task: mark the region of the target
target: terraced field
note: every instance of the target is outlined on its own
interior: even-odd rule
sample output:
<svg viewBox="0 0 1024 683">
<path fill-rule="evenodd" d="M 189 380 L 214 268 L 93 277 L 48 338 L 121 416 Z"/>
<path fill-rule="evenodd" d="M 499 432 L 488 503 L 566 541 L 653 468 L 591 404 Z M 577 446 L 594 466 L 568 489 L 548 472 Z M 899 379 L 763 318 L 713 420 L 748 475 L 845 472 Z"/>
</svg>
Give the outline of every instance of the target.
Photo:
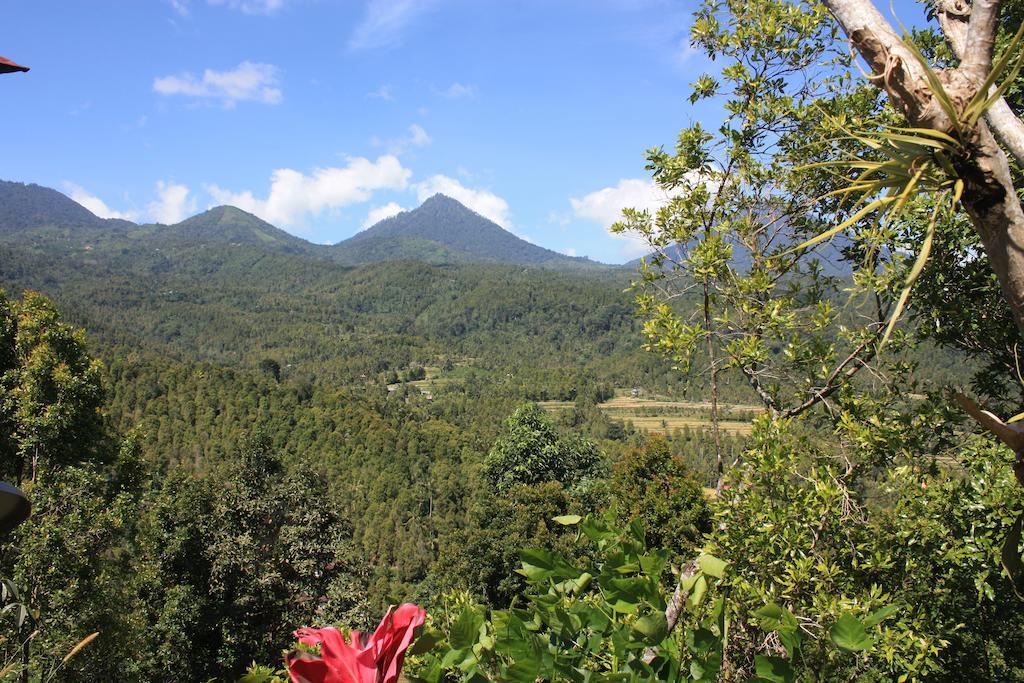
<svg viewBox="0 0 1024 683">
<path fill-rule="evenodd" d="M 660 398 L 643 398 L 630 396 L 623 390 L 618 390 L 617 396 L 597 406 L 611 419 L 631 423 L 637 428 L 652 432 L 670 433 L 676 429 L 710 429 L 710 402 L 673 401 Z M 720 408 L 720 426 L 723 431 L 743 435 L 751 433 L 753 418 L 763 410 L 760 406 L 750 405 L 722 404 Z M 558 401 L 540 402 L 541 407 L 553 412 L 573 408 L 574 402 Z"/>
</svg>

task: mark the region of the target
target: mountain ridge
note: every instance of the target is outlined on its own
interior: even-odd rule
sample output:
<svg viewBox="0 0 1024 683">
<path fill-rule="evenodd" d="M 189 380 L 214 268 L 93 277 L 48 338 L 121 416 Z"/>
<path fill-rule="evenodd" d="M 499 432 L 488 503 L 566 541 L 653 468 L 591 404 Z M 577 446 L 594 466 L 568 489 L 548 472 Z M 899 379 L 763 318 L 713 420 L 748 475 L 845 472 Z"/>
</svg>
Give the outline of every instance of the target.
<svg viewBox="0 0 1024 683">
<path fill-rule="evenodd" d="M 137 223 L 120 219 L 103 219 L 59 191 L 45 186 L 0 180 L 0 237 L 17 233 L 33 233 L 39 237 L 56 233 L 65 238 L 80 236 L 87 239 L 129 240 L 136 245 L 152 242 L 154 246 L 217 243 L 233 245 L 246 244 L 269 250 L 333 260 L 346 265 L 357 265 L 386 261 L 421 261 L 429 263 L 494 263 L 567 270 L 610 271 L 618 267 L 584 258 L 568 256 L 528 242 L 448 196 L 436 193 L 418 207 L 383 220 L 345 240 L 332 245 L 315 244 L 281 229 L 237 207 L 225 205 L 214 207 L 173 224 Z"/>
<path fill-rule="evenodd" d="M 404 238 L 417 244 L 430 243 L 453 259 L 459 261 L 499 262 L 548 267 L 562 265 L 575 268 L 610 267 L 588 259 L 568 256 L 526 241 L 454 199 L 439 193 L 428 198 L 417 208 L 382 220 L 334 246 L 343 259 L 355 257 L 355 262 L 366 261 L 360 255 L 375 252 L 379 253 L 388 242 Z M 415 255 L 399 249 L 392 257 L 379 260 L 408 260 Z"/>
</svg>

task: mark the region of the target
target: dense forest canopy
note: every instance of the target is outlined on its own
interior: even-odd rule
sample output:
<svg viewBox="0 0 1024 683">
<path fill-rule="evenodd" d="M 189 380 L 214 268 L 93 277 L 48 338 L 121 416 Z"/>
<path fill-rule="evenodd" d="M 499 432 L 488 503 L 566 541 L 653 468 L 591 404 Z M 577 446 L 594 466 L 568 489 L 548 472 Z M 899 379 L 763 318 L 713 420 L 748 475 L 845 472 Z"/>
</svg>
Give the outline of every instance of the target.
<svg viewBox="0 0 1024 683">
<path fill-rule="evenodd" d="M 18 484 L 33 503 L 32 517 L 1 542 L 0 680 L 286 680 L 282 666 L 326 667 L 333 648 L 298 627 L 371 629 L 390 604 L 414 602 L 426 609 L 397 650 L 369 665 L 367 676 L 396 681 L 406 645 L 405 675 L 409 681 L 1024 680 L 1022 500 L 1024 445 L 1016 426 L 995 416 L 1019 411 L 1021 313 L 1019 163 L 1021 27 L 1017 4 L 935 5 L 936 25 L 901 38 L 866 0 L 829 0 L 823 4 L 748 0 L 704 4 L 695 15 L 690 39 L 723 67 L 696 80 L 690 101 L 718 101 L 727 115 L 720 127 L 684 127 L 674 148 L 648 150 L 648 169 L 667 200 L 659 210 L 627 210 L 613 229 L 645 239 L 651 255 L 622 269 L 530 245 L 451 198 L 437 195 L 337 245 L 313 245 L 235 207 L 217 207 L 170 226 L 99 218 L 53 189 L 0 182 L 0 478 Z M 851 44 L 875 75 L 862 79 Z"/>
</svg>

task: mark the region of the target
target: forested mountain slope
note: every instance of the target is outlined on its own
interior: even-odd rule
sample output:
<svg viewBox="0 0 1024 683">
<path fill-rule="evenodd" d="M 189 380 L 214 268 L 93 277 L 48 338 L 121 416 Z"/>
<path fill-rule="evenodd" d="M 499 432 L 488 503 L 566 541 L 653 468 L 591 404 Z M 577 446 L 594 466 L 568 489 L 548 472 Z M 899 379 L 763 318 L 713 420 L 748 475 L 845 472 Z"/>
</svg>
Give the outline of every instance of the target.
<svg viewBox="0 0 1024 683">
<path fill-rule="evenodd" d="M 554 268 L 591 270 L 610 267 L 583 258 L 571 257 L 529 243 L 451 198 L 439 193 L 427 199 L 419 208 L 385 219 L 335 246 L 336 257 L 344 262 L 353 263 L 381 260 L 426 260 L 434 262 L 453 261 L 476 261 L 519 264 Z"/>
</svg>

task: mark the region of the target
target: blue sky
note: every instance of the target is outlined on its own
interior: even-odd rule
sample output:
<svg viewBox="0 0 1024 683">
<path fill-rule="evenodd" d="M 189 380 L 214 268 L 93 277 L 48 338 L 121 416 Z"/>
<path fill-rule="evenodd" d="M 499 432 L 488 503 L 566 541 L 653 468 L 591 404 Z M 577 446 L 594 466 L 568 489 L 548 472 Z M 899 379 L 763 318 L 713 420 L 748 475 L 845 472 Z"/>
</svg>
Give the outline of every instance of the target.
<svg viewBox="0 0 1024 683">
<path fill-rule="evenodd" d="M 334 243 L 401 208 L 413 208 L 433 192 L 446 192 L 526 239 L 553 250 L 620 263 L 643 252 L 640 244 L 605 232 L 622 205 L 642 205 L 657 199 L 644 168 L 644 149 L 672 144 L 678 130 L 696 119 L 713 126 L 720 116 L 712 104 L 688 105 L 688 84 L 710 65 L 688 46 L 687 35 L 695 3 L 652 0 L 66 0 L 5 3 L 0 54 L 31 67 L 31 72 L 1 77 L 7 134 L 0 143 L 0 178 L 54 186 L 102 215 L 171 223 L 217 204 L 232 203 L 313 242 Z"/>
</svg>

